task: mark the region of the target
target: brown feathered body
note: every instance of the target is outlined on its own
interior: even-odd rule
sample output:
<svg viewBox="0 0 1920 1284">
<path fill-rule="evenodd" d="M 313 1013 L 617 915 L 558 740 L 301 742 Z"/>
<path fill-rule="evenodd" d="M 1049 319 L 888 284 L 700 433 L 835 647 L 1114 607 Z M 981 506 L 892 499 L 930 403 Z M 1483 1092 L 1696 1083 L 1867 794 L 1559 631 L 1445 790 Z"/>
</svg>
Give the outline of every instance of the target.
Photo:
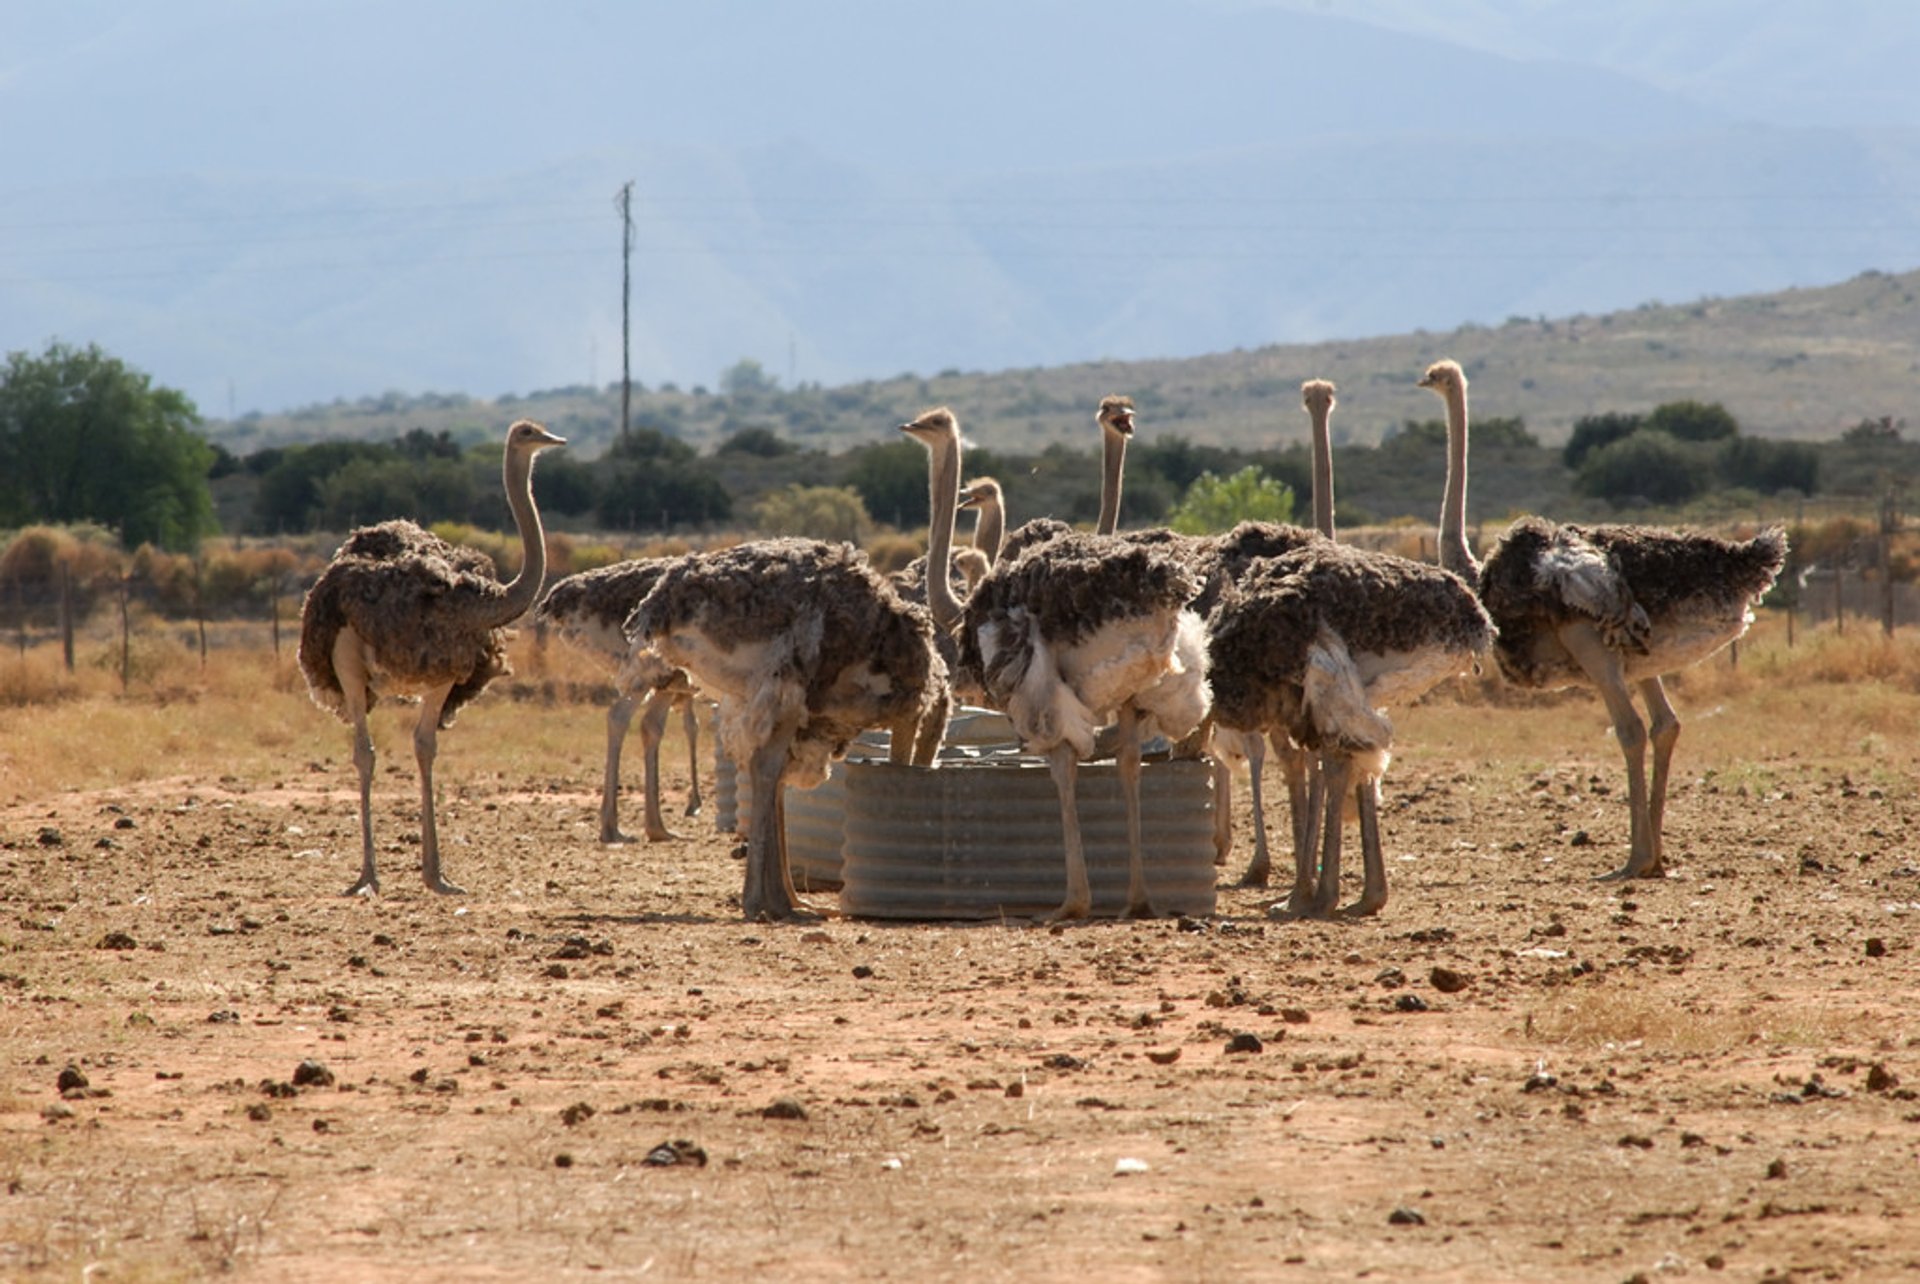
<svg viewBox="0 0 1920 1284">
<path fill-rule="evenodd" d="M 1283 731 L 1308 748 L 1385 753 L 1391 742 L 1391 727 L 1378 708 L 1415 699 L 1445 679 L 1470 671 L 1493 643 L 1494 627 L 1470 588 L 1455 574 L 1404 558 L 1314 538 L 1284 556 L 1256 561 L 1227 589 L 1209 623 L 1215 718 L 1219 725 L 1241 731 Z"/>
<path fill-rule="evenodd" d="M 374 678 L 382 694 L 418 694 L 451 682 L 453 689 L 442 709 L 438 725 L 451 726 L 459 709 L 495 679 L 511 672 L 505 650 L 507 621 L 500 618 L 507 588 L 497 579 L 491 558 L 478 550 L 452 545 L 411 522 L 398 519 L 352 532 L 306 596 L 298 658 L 314 701 L 345 721 L 351 722 L 333 660 L 335 642 L 343 628 L 350 626 L 363 642 Z"/>
<path fill-rule="evenodd" d="M 944 701 L 948 687 L 946 667 L 936 654 L 932 621 L 925 607 L 905 602 L 850 544 L 778 537 L 672 562 L 627 622 L 628 638 L 652 647 L 667 663 L 686 669 L 700 687 L 721 699 L 721 737 L 736 762 L 745 763 L 781 723 L 797 724 L 786 782 L 802 788 L 817 784 L 860 731 L 918 720 Z"/>
<path fill-rule="evenodd" d="M 624 695 L 671 686 L 692 687 L 685 673 L 664 663 L 648 649 L 632 647 L 626 633 L 627 620 L 678 558 L 638 558 L 576 573 L 555 584 L 535 611 L 536 618 L 557 629 L 568 642 L 613 664 L 615 687 Z"/>
<path fill-rule="evenodd" d="M 1502 673 L 1518 685 L 1546 689 L 1591 681 L 1557 637 L 1558 627 L 1575 618 L 1594 624 L 1609 646 L 1622 655 L 1626 679 L 1633 681 L 1673 673 L 1708 656 L 1743 634 L 1753 620 L 1752 607 L 1772 586 L 1783 567 L 1787 550 L 1785 533 L 1775 527 L 1747 541 L 1730 541 L 1703 533 L 1626 524 L 1581 526 L 1525 516 L 1509 527 L 1480 570 L 1479 595 L 1500 629 L 1496 653 Z"/>
<path fill-rule="evenodd" d="M 1081 757 L 1089 756 L 1100 724 L 1129 699 L 1171 739 L 1187 735 L 1205 718 L 1208 701 L 1204 631 L 1189 606 L 1202 584 L 1184 560 L 1152 545 L 1122 538 L 1065 531 L 1003 559 L 969 597 L 959 632 L 960 686 L 982 692 L 990 705 L 1008 712 L 1023 743 L 1036 752 L 1069 742 Z"/>
</svg>

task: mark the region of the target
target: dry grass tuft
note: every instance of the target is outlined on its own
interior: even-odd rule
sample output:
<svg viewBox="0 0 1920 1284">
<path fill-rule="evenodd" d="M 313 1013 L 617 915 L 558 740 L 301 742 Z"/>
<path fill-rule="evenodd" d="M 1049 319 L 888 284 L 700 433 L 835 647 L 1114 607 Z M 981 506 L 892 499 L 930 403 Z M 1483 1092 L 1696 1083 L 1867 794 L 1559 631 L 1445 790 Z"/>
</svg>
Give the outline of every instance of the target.
<svg viewBox="0 0 1920 1284">
<path fill-rule="evenodd" d="M 1766 997 L 1732 1010 L 1705 1010 L 1645 992 L 1628 976 L 1617 983 L 1589 985 L 1566 992 L 1551 1008 L 1530 1014 L 1533 1037 L 1545 1043 L 1589 1049 L 1632 1046 L 1650 1051 L 1692 1054 L 1724 1054 L 1750 1046 L 1762 1050 L 1789 1048 L 1831 1048 L 1869 1046 L 1887 1033 L 1884 1017 L 1862 1011 L 1857 1004 L 1788 1001 Z"/>
</svg>

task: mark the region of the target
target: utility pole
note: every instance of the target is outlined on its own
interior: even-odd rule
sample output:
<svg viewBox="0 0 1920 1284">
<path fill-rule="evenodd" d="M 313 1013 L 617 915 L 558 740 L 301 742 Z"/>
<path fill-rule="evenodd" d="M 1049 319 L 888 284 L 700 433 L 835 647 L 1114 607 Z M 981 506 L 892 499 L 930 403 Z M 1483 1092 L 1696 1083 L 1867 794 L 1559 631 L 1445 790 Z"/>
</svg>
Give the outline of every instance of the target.
<svg viewBox="0 0 1920 1284">
<path fill-rule="evenodd" d="M 620 190 L 615 203 L 622 220 L 623 275 L 622 298 L 622 368 L 621 441 L 626 442 L 630 434 L 631 377 L 630 372 L 630 262 L 633 245 L 633 226 L 630 204 L 633 181 L 629 180 Z"/>
</svg>

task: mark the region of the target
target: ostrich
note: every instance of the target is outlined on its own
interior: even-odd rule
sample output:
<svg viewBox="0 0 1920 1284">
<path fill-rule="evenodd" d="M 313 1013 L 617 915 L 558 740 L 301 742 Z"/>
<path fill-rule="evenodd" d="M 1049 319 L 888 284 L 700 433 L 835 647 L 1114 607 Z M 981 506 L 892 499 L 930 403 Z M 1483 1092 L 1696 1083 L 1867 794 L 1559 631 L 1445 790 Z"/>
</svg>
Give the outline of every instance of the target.
<svg viewBox="0 0 1920 1284">
<path fill-rule="evenodd" d="M 971 546 L 982 555 L 988 570 L 1000 558 L 1005 540 L 1005 514 L 1003 490 L 999 482 L 991 477 L 982 477 L 967 483 L 959 493 L 959 507 L 973 509 L 977 517 Z"/>
<path fill-rule="evenodd" d="M 1513 522 L 1481 566 L 1476 567 L 1464 533 L 1468 435 L 1467 380 L 1458 362 L 1444 359 L 1431 365 L 1418 382 L 1444 399 L 1449 433 L 1448 472 L 1439 533 L 1441 562 L 1469 576 L 1500 631 L 1496 659 L 1505 678 L 1523 687 L 1554 689 L 1585 683 L 1595 689 L 1606 706 L 1627 767 L 1630 814 L 1629 856 L 1622 867 L 1601 877 L 1608 880 L 1663 876 L 1662 833 L 1671 758 L 1682 725 L 1664 690 L 1663 677 L 1702 660 L 1744 634 L 1753 619 L 1752 607 L 1770 589 L 1784 564 L 1787 546 L 1784 530 L 1773 526 L 1747 541 L 1730 541 L 1697 532 L 1624 524 L 1577 526 L 1530 515 Z M 1644 723 L 1631 697 L 1636 686 L 1651 720 Z M 1654 750 L 1650 780 L 1645 761 L 1649 740 Z"/>
<path fill-rule="evenodd" d="M 1005 540 L 1003 495 L 999 483 L 991 478 L 980 478 L 959 490 L 958 506 L 975 508 L 977 514 L 972 548 L 954 548 L 949 537 L 950 588 L 969 594 L 998 558 Z M 889 576 L 896 590 L 910 602 L 928 603 L 927 570 L 931 555 L 923 554 Z M 930 502 L 930 515 L 939 508 L 942 498 L 936 493 Z M 930 481 L 936 488 L 944 483 L 936 474 Z M 912 424 L 901 425 L 901 431 L 910 431 Z M 930 548 L 934 523 L 930 519 Z"/>
<path fill-rule="evenodd" d="M 1385 906 L 1388 891 L 1378 818 L 1378 781 L 1390 757 L 1393 729 L 1381 706 L 1416 699 L 1438 683 L 1471 669 L 1492 643 L 1492 625 L 1470 588 L 1454 573 L 1389 554 L 1360 550 L 1320 538 L 1280 557 L 1258 560 L 1227 586 L 1209 624 L 1215 719 L 1219 726 L 1283 743 L 1287 739 L 1319 754 L 1320 770 L 1307 792 L 1303 823 L 1296 825 L 1295 882 L 1286 907 L 1295 917 L 1328 916 L 1338 901 L 1342 816 L 1349 791 L 1358 807 L 1364 865 L 1362 897 L 1346 912 L 1369 916 Z M 1320 849 L 1317 883 L 1314 868 L 1315 848 Z"/>
<path fill-rule="evenodd" d="M 1100 511 L 1096 527 L 1097 534 L 1112 534 L 1117 530 L 1122 492 L 1122 479 L 1127 446 L 1134 432 L 1134 404 L 1129 396 L 1110 395 L 1102 398 L 1097 409 L 1096 420 L 1102 431 L 1103 476 Z"/>
<path fill-rule="evenodd" d="M 673 559 L 653 558 L 625 561 L 572 575 L 556 583 L 536 609 L 536 618 L 555 627 L 571 643 L 613 665 L 616 697 L 607 710 L 607 744 L 600 814 L 600 842 L 612 844 L 633 841 L 618 826 L 618 800 L 622 746 L 634 713 L 644 697 L 646 707 L 641 719 L 644 770 L 645 836 L 652 843 L 676 838 L 662 817 L 658 751 L 668 717 L 676 706 L 681 710 L 689 757 L 690 794 L 684 814 L 697 815 L 701 807 L 697 718 L 691 681 L 682 670 L 668 668 L 646 653 L 636 655 L 624 636 L 624 623 Z"/>
<path fill-rule="evenodd" d="M 378 892 L 371 815 L 371 785 L 375 756 L 366 718 L 377 687 L 423 697 L 413 736 L 421 788 L 422 870 L 426 886 L 441 894 L 462 892 L 442 875 L 436 827 L 432 773 L 438 730 L 452 725 L 458 710 L 496 677 L 508 673 L 504 628 L 531 607 L 541 591 L 546 567 L 544 536 L 532 493 L 532 469 L 537 452 L 564 442 L 537 423 L 521 419 L 508 429 L 503 460 L 504 490 L 524 548 L 521 570 L 508 584 L 498 583 L 485 556 L 449 545 L 409 521 L 392 521 L 353 532 L 306 596 L 298 656 L 313 700 L 352 726 L 354 759 L 358 775 L 363 867 L 348 896 Z"/>
<path fill-rule="evenodd" d="M 937 621 L 957 617 L 961 681 L 1008 714 L 1025 749 L 1046 757 L 1061 803 L 1066 891 L 1051 920 L 1085 917 L 1092 905 L 1076 803 L 1077 763 L 1093 753 L 1096 734 L 1108 714 L 1117 715 L 1119 744 L 1115 755 L 1126 806 L 1129 863 L 1127 913 L 1153 914 L 1144 871 L 1140 810 L 1140 744 L 1151 729 L 1180 740 L 1203 724 L 1209 704 L 1204 630 L 1189 605 L 1201 583 L 1181 559 L 1161 549 L 1109 535 L 1066 532 L 1002 558 L 962 605 L 951 601 L 930 601 Z M 959 437 L 950 412 L 936 412 L 907 427 L 930 446 L 934 476 L 958 475 Z M 1131 428 L 1131 404 L 1121 397 L 1102 401 L 1102 426 L 1122 436 Z M 934 498 L 950 493 L 946 484 L 935 482 Z M 931 534 L 940 539 L 943 525 L 936 515 Z M 951 508 L 943 528 L 951 538 Z"/>
<path fill-rule="evenodd" d="M 786 851 L 782 785 L 813 788 L 861 730 L 882 726 L 891 729 L 893 761 L 907 761 L 925 721 L 942 716 L 949 702 L 947 668 L 936 649 L 927 609 L 905 602 L 851 545 L 778 537 L 673 561 L 627 622 L 628 640 L 689 673 L 702 689 L 718 695 L 720 736 L 726 752 L 745 769 L 752 806 L 742 908 L 747 919 L 785 919 L 810 909 L 794 892 Z"/>
<path fill-rule="evenodd" d="M 1120 509 L 1126 448 L 1135 428 L 1133 403 L 1131 397 L 1110 395 L 1102 398 L 1096 412 L 1096 421 L 1102 432 L 1102 481 L 1096 533 L 1110 535 L 1116 533 Z M 1026 549 L 1072 532 L 1074 528 L 1071 524 L 1056 518 L 1044 516 L 1030 519 L 1005 535 L 997 560 L 1011 560 Z"/>
<path fill-rule="evenodd" d="M 1326 539 L 1335 539 L 1333 472 L 1329 423 L 1338 390 L 1330 380 L 1310 379 L 1301 384 L 1302 405 L 1310 417 L 1312 472 L 1311 501 L 1315 532 Z M 1239 884 L 1248 887 L 1266 887 L 1271 873 L 1271 855 L 1266 834 L 1262 785 L 1268 737 L 1260 732 L 1235 732 L 1224 728 L 1215 740 L 1224 752 L 1245 758 L 1249 777 L 1249 807 L 1254 833 L 1254 852 Z M 1244 576 L 1255 558 L 1287 553 L 1307 542 L 1311 534 L 1296 527 L 1244 524 L 1221 540 L 1218 553 L 1221 574 L 1229 578 Z M 1307 839 L 1310 764 L 1306 752 L 1282 732 L 1273 736 L 1273 750 L 1280 762 L 1288 788 L 1292 836 L 1296 857 Z"/>
</svg>

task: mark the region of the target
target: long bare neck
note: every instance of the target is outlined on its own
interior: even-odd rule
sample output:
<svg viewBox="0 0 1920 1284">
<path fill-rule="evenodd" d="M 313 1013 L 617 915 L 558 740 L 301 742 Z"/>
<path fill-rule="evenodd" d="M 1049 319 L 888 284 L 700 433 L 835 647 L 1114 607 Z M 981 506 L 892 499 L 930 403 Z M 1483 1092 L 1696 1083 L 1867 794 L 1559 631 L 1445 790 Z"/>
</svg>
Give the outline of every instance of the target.
<svg viewBox="0 0 1920 1284">
<path fill-rule="evenodd" d="M 1447 384 L 1445 397 L 1448 434 L 1447 476 L 1440 519 L 1438 556 L 1441 566 L 1462 576 L 1471 584 L 1477 581 L 1479 567 L 1467 543 L 1465 533 L 1465 508 L 1468 468 L 1468 412 L 1466 387 L 1457 382 Z"/>
<path fill-rule="evenodd" d="M 926 580 L 927 601 L 936 625 L 943 630 L 950 630 L 958 623 L 962 610 L 961 603 L 953 595 L 950 579 L 951 553 L 957 512 L 960 469 L 960 450 L 957 440 L 946 438 L 933 443 L 929 451 L 930 517 Z"/>
<path fill-rule="evenodd" d="M 998 563 L 1005 536 L 1005 513 L 1001 503 L 990 498 L 976 507 L 976 523 L 973 536 L 973 547 L 984 555 L 990 565 Z"/>
<path fill-rule="evenodd" d="M 500 603 L 501 623 L 505 624 L 517 618 L 533 606 L 543 587 L 547 561 L 543 527 L 532 494 L 533 452 L 508 448 L 503 465 L 503 479 L 507 500 L 522 541 L 523 556 L 520 571 L 506 586 Z"/>
<path fill-rule="evenodd" d="M 1100 513 L 1096 530 L 1100 534 L 1112 534 L 1116 532 L 1119 518 L 1125 455 L 1127 442 L 1126 435 L 1111 429 L 1103 429 L 1103 475 Z"/>
<path fill-rule="evenodd" d="M 1331 406 L 1323 402 L 1317 402 L 1310 407 L 1312 426 L 1312 509 L 1315 528 L 1328 539 L 1335 538 L 1333 475 L 1329 423 Z"/>
</svg>

